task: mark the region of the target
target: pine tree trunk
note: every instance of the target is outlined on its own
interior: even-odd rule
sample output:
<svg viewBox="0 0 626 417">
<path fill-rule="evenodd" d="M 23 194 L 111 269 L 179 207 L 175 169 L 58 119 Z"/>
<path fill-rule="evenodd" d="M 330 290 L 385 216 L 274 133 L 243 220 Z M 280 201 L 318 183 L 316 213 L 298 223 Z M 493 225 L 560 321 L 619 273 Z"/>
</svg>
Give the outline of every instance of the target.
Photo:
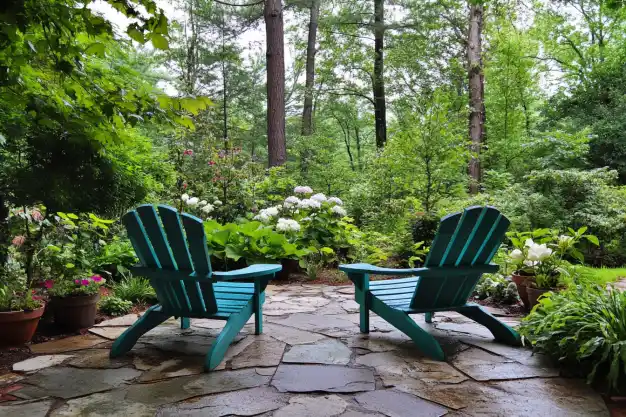
<svg viewBox="0 0 626 417">
<path fill-rule="evenodd" d="M 307 136 L 311 135 L 313 131 L 312 117 L 313 109 L 313 94 L 315 70 L 316 41 L 320 4 L 320 0 L 312 0 L 310 11 L 310 16 L 308 38 L 306 64 L 306 73 L 305 86 L 304 101 L 302 121 L 302 135 Z"/>
<path fill-rule="evenodd" d="M 469 115 L 469 135 L 471 143 L 470 148 L 472 155 L 469 165 L 470 186 L 469 189 L 471 194 L 476 194 L 479 190 L 482 175 L 480 161 L 480 155 L 485 139 L 485 118 L 484 95 L 484 79 L 482 57 L 482 36 L 483 16 L 484 8 L 482 4 L 470 4 L 470 23 L 467 49 L 468 69 L 469 97 L 470 114 Z"/>
<path fill-rule="evenodd" d="M 375 24 L 374 28 L 375 46 L 374 76 L 373 79 L 373 90 L 375 114 L 376 145 L 378 149 L 382 149 L 386 142 L 386 104 L 384 78 L 384 34 L 385 30 L 384 21 L 384 0 L 374 0 L 374 10 Z"/>
<path fill-rule="evenodd" d="M 285 119 L 285 80 L 283 12 L 281 0 L 265 0 L 264 15 L 266 30 L 267 88 L 267 115 L 268 155 L 270 167 L 283 165 L 286 160 Z"/>
</svg>

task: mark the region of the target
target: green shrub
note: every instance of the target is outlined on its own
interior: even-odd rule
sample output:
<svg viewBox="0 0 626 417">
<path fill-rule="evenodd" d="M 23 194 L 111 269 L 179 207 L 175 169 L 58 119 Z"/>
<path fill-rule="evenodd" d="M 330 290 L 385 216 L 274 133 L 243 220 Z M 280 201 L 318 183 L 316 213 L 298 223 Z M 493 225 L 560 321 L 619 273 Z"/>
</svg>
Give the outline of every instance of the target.
<svg viewBox="0 0 626 417">
<path fill-rule="evenodd" d="M 123 300 L 134 303 L 143 302 L 148 302 L 148 303 L 156 301 L 156 294 L 148 279 L 141 277 L 136 277 L 129 274 L 123 278 L 120 282 L 113 285 L 113 292 L 115 296 Z"/>
<path fill-rule="evenodd" d="M 604 288 L 598 285 L 579 285 L 562 292 L 551 293 L 540 299 L 540 303 L 522 322 L 520 332 L 524 338 L 530 341 L 536 351 L 544 353 L 566 364 L 583 370 L 588 376 L 588 383 L 605 377 L 611 389 L 615 389 L 623 382 L 626 371 L 626 293 Z"/>
<path fill-rule="evenodd" d="M 515 304 L 518 300 L 518 294 L 515 284 L 506 280 L 501 274 L 484 274 L 476 286 L 474 292 L 474 296 L 480 300 L 489 298 L 496 303 L 507 304 Z"/>
<path fill-rule="evenodd" d="M 112 316 L 120 316 L 129 313 L 132 308 L 133 304 L 132 302 L 123 299 L 116 296 L 110 296 L 103 298 L 99 304 L 99 308 L 102 313 Z"/>
</svg>

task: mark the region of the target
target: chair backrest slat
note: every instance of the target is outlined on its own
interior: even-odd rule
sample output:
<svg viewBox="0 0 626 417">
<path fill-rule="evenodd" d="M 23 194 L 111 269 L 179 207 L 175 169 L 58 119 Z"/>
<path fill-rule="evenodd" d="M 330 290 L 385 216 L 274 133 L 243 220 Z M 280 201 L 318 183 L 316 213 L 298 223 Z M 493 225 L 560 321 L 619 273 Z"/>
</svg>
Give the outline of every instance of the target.
<svg viewBox="0 0 626 417">
<path fill-rule="evenodd" d="M 125 215 L 123 221 L 142 266 L 160 269 L 160 273 L 148 277 L 164 310 L 174 315 L 181 316 L 211 314 L 217 312 L 217 306 L 211 278 L 211 268 L 202 221 L 190 215 L 180 216 L 176 209 L 163 205 L 158 205 L 158 211 L 153 205 L 143 205 Z M 196 276 L 196 280 L 166 279 L 163 274 L 179 274 L 180 272 L 189 276 Z"/>
<path fill-rule="evenodd" d="M 491 261 L 502 241 L 505 233 L 510 223 L 498 210 L 492 207 L 470 207 L 460 213 L 456 213 L 443 218 L 425 263 L 426 267 L 435 269 L 439 267 L 455 267 L 461 269 L 467 268 L 469 273 L 452 276 L 438 276 L 422 277 L 417 286 L 411 302 L 411 307 L 417 309 L 440 308 L 459 306 L 465 304 L 481 275 L 480 273 L 470 272 L 468 266 L 487 264 Z"/>
</svg>

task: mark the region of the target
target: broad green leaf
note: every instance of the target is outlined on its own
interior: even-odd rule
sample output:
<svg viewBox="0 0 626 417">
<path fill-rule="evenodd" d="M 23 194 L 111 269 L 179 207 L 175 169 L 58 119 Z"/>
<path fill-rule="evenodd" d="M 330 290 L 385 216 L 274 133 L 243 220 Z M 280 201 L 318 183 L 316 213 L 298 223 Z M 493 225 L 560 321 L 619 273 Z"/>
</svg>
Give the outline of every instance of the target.
<svg viewBox="0 0 626 417">
<path fill-rule="evenodd" d="M 106 56 L 105 55 L 106 48 L 104 44 L 99 42 L 95 42 L 91 44 L 85 49 L 85 53 L 86 53 L 90 55 L 96 55 L 102 57 Z"/>
<path fill-rule="evenodd" d="M 151 36 L 151 40 L 152 44 L 156 49 L 165 50 L 169 49 L 169 43 L 167 39 L 162 35 L 158 33 L 153 33 L 149 36 Z"/>
</svg>

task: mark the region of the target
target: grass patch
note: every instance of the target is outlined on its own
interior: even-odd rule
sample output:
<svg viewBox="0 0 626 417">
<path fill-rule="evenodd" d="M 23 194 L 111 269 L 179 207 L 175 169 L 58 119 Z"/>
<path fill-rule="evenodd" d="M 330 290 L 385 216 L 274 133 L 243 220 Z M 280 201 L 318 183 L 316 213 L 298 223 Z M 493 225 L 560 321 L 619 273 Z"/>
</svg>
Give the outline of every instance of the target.
<svg viewBox="0 0 626 417">
<path fill-rule="evenodd" d="M 605 285 L 609 283 L 617 281 L 622 278 L 626 278 L 626 268 L 597 268 L 585 266 L 577 266 L 576 270 L 584 281 L 596 283 L 601 285 Z"/>
</svg>

